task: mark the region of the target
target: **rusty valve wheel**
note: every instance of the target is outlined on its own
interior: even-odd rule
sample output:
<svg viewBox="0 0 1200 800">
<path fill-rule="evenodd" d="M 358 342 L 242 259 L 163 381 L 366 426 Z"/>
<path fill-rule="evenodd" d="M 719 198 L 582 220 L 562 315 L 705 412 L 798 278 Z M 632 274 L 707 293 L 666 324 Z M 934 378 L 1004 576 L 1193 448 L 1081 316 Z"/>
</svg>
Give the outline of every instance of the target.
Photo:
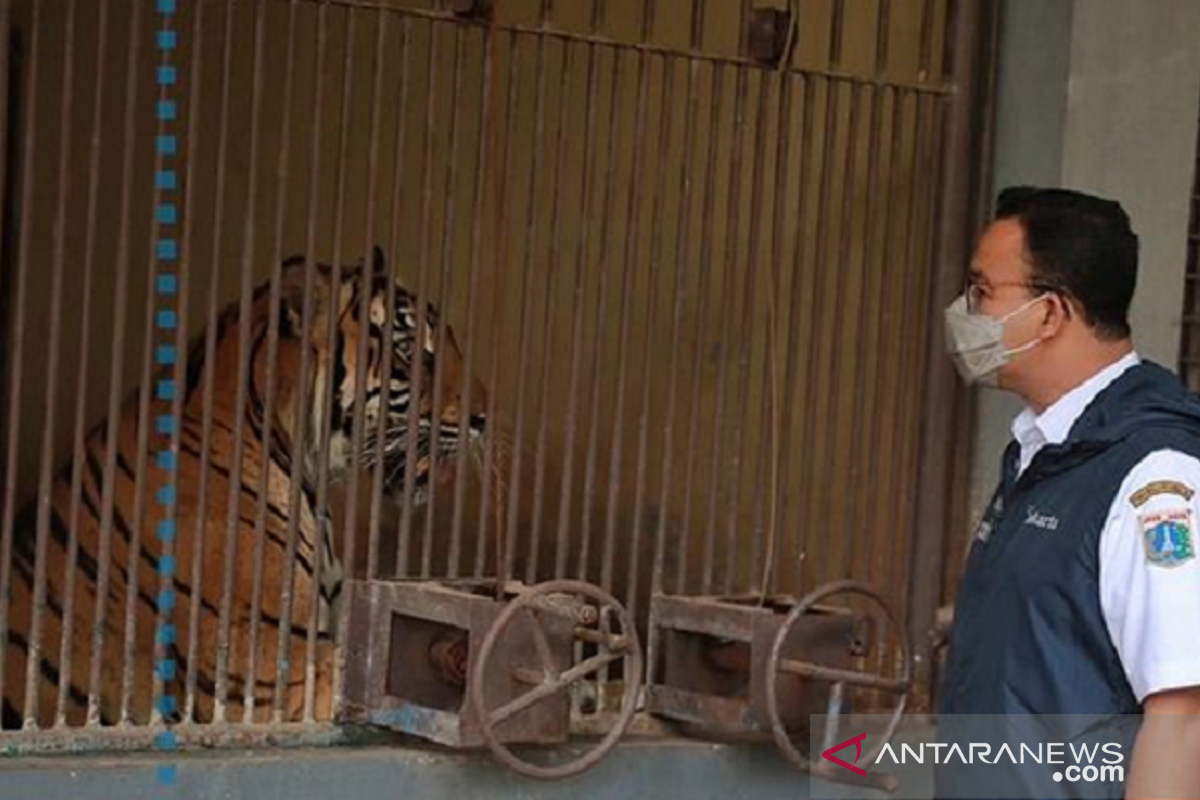
<svg viewBox="0 0 1200 800">
<path fill-rule="evenodd" d="M 781 672 L 831 682 L 833 699 L 839 700 L 846 685 L 877 689 L 901 697 L 880 742 L 869 751 L 866 759 L 857 759 L 864 764 L 870 764 L 894 734 L 907 702 L 912 680 L 912 655 L 904 627 L 881 596 L 864 584 L 844 579 L 827 584 L 806 595 L 789 613 L 777 632 L 766 665 L 766 708 L 776 743 L 786 757 L 806 772 L 835 781 L 893 792 L 898 786 L 894 776 L 869 772 L 864 776 L 839 768 L 833 771 L 830 763 L 824 762 L 814 765 L 791 741 L 783 725 L 778 704 L 777 677 Z M 893 628 L 899 631 L 903 656 L 903 676 L 897 679 L 853 670 L 845 670 L 782 657 L 783 647 L 798 620 L 826 598 L 841 594 L 858 594 L 866 597 L 882 608 Z M 835 718 L 840 711 L 835 709 L 831 715 Z"/>
<path fill-rule="evenodd" d="M 626 732 L 635 712 L 642 678 L 642 653 L 635 626 L 624 608 L 612 595 L 588 583 L 565 580 L 546 582 L 521 591 L 502 611 L 482 641 L 479 655 L 472 670 L 469 691 L 485 743 L 497 759 L 515 772 L 534 778 L 559 779 L 578 774 L 598 764 Z M 624 691 L 620 710 L 612 728 L 599 743 L 578 758 L 553 767 L 542 767 L 519 758 L 497 737 L 496 726 L 544 699 L 570 690 L 572 686 L 592 674 L 619 660 L 623 660 Z M 496 644 L 518 615 L 529 615 L 535 648 L 541 662 L 541 670 L 514 670 L 514 677 L 533 688 L 497 709 L 489 710 L 485 703 L 485 677 L 492 671 L 491 658 Z M 547 635 L 538 618 L 539 613 L 564 617 L 575 624 L 575 639 L 598 645 L 600 653 L 564 670 L 555 664 Z M 619 632 L 613 633 L 614 616 Z"/>
</svg>

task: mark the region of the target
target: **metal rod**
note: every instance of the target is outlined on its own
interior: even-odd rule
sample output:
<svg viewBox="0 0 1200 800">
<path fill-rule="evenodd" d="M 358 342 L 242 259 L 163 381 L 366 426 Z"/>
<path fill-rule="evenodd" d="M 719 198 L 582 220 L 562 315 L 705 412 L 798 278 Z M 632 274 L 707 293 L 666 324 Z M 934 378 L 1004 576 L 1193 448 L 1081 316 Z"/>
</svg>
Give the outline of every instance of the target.
<svg viewBox="0 0 1200 800">
<path fill-rule="evenodd" d="M 23 353 L 28 265 L 23 256 L 29 236 L 29 215 L 23 215 L 17 243 L 18 248 L 15 313 L 9 345 L 12 359 L 11 372 L 7 377 L 7 449 L 4 473 L 4 497 L 0 527 L 0 651 L 9 652 L 10 611 L 12 594 L 11 577 L 16 496 L 16 471 L 20 414 L 20 390 L 23 367 Z M 0 0 L 0 30 L 3 59 L 0 65 L 6 87 L 11 80 L 11 0 Z M 33 121 L 36 108 L 36 92 L 29 92 L 30 108 L 24 131 L 25 156 L 21 169 L 21 175 L 29 176 L 33 157 L 34 133 Z M 0 131 L 4 144 L 0 161 L 0 174 L 4 174 L 5 198 L 13 176 L 7 174 L 8 134 L 12 119 L 7 98 L 0 105 L 3 121 Z M 0 658 L 0 699 L 7 696 L 7 658 Z M 21 191 L 21 207 L 30 208 L 32 182 L 26 176 Z M 33 10 L 32 34 L 34 46 L 38 36 L 39 11 L 36 3 Z M 36 89 L 36 85 L 31 76 L 30 87 Z M 30 52 L 38 53 L 36 46 Z"/>
<path fill-rule="evenodd" d="M 928 307 L 941 308 L 957 290 L 961 267 L 969 248 L 968 232 L 958 216 L 972 199 L 970 175 L 975 145 L 972 134 L 974 106 L 979 77 L 976 67 L 982 9 L 975 3 L 952 0 L 948 32 L 947 70 L 957 88 L 945 125 L 944 171 L 939 197 L 936 266 L 930 284 Z M 922 632 L 933 622 L 941 583 L 929 577 L 942 575 L 946 512 L 943 492 L 920 492 L 915 508 L 914 543 L 909 589 L 911 604 L 908 632 L 915 646 L 916 687 L 927 688 L 931 664 L 930 641 Z M 927 337 L 927 372 L 923 385 L 918 471 L 925 486 L 947 487 L 950 476 L 947 467 L 957 433 L 938 423 L 947 419 L 958 389 L 951 365 L 940 351 L 940 339 L 932 330 Z"/>
<path fill-rule="evenodd" d="M 610 272 L 610 225 L 615 212 L 615 194 L 612 190 L 618 156 L 616 145 L 619 134 L 619 117 L 616 97 L 622 72 L 620 54 L 614 50 L 609 108 L 608 144 L 600 229 L 599 282 L 593 341 L 597 360 L 602 349 L 603 333 L 606 327 Z M 587 565 L 590 554 L 592 517 L 595 506 L 595 481 L 600 410 L 600 364 L 596 364 L 592 383 L 584 483 L 584 497 L 581 510 L 582 535 L 580 544 L 579 577 L 584 580 L 588 574 Z"/>
<path fill-rule="evenodd" d="M 622 467 L 624 435 L 624 416 L 630 324 L 635 293 L 635 268 L 639 227 L 639 213 L 646 202 L 643 177 L 646 122 L 649 88 L 649 70 L 646 56 L 639 54 L 637 58 L 637 78 L 638 92 L 629 191 L 626 199 L 627 211 L 625 234 L 626 242 L 625 260 L 622 281 L 622 300 L 619 325 L 619 337 L 616 361 L 618 368 L 610 466 L 607 522 L 601 579 L 601 586 L 607 591 L 612 591 L 616 538 L 616 512 Z M 631 584 L 626 593 L 631 595 L 636 589 Z M 653 4 L 646 6 L 648 15 Z"/>
<path fill-rule="evenodd" d="M 921 19 L 921 26 L 919 60 L 919 81 L 924 82 L 928 81 L 930 77 L 932 53 L 933 30 L 934 26 L 933 0 L 923 0 Z M 955 0 L 946 0 L 951 4 Z"/>
<path fill-rule="evenodd" d="M 282 286 L 282 244 L 286 199 L 290 195 L 288 163 L 291 144 L 291 126 L 286 123 L 292 100 L 295 47 L 295 0 L 287 5 L 285 72 L 283 81 L 281 139 L 276 165 L 275 217 L 270 260 L 272 267 L 270 282 L 267 342 L 267 386 L 260 427 L 260 446 L 254 532 L 255 544 L 247 668 L 248 681 L 252 689 L 243 708 L 245 723 L 253 722 L 257 699 L 260 617 L 263 611 L 264 571 L 267 499 L 270 485 L 268 480 L 275 461 L 271 451 L 277 447 L 273 431 L 278 385 L 279 338 Z M 290 660 L 291 603 L 294 539 L 288 537 L 281 579 L 271 581 L 277 597 L 270 598 L 279 604 L 276 616 L 280 621 L 275 668 L 277 690 L 280 683 L 280 671 L 286 671 Z M 289 520 L 298 514 L 298 503 L 289 503 Z M 297 432 L 284 431 L 290 441 Z M 302 349 L 302 359 L 308 355 L 308 347 Z M 305 417 L 301 415 L 296 418 L 302 424 Z M 293 465 L 302 459 L 293 457 Z M 302 379 L 300 387 L 308 384 Z"/>
<path fill-rule="evenodd" d="M 85 445 L 87 435 L 86 406 L 90 361 L 87 351 L 91 327 L 92 285 L 95 266 L 96 235 L 101 145 L 102 141 L 103 91 L 95 91 L 94 96 L 88 164 L 88 188 L 85 226 L 81 309 L 79 347 L 80 368 L 74 416 L 74 438 L 71 472 L 70 517 L 67 523 L 69 538 L 65 563 L 73 567 L 77 560 L 82 500 Z M 55 727 L 61 727 L 67 724 L 67 707 L 75 650 L 78 645 L 75 639 L 75 580 L 65 580 L 62 607 L 63 624 L 59 658 L 60 668 Z M 94 68 L 98 86 L 106 85 L 104 78 L 108 52 L 109 0 L 102 0 L 98 6 L 97 53 Z M 0 31 L 7 41 L 7 17 L 0 25 Z M 4 624 L 5 613 L 0 610 L 0 625 Z M 5 648 L 4 638 L 0 635 L 0 651 Z M 9 7 L 5 4 L 3 13 L 7 13 Z M 0 697 L 4 693 L 0 683 Z"/>
<path fill-rule="evenodd" d="M 686 245 L 689 240 L 688 229 L 691 194 L 691 183 L 688 172 L 692 156 L 694 121 L 697 106 L 696 77 L 699 63 L 694 61 L 687 64 L 686 81 L 687 109 L 685 113 L 684 138 L 684 150 L 679 173 L 680 194 L 676 249 L 675 302 L 670 340 L 672 344 L 668 370 L 668 397 L 665 410 L 666 417 L 663 429 L 662 450 L 663 454 L 660 508 L 656 542 L 654 592 L 660 591 L 665 555 L 666 525 L 668 514 L 671 481 L 673 437 L 675 423 L 679 353 L 681 348 L 680 333 L 684 311 L 684 286 L 686 279 Z M 684 574 L 676 576 L 676 592 L 684 591 Z M 681 545 L 688 532 L 681 529 Z"/>
<path fill-rule="evenodd" d="M 225 202 L 227 175 L 228 124 L 232 65 L 232 2 L 225 5 L 222 66 L 222 87 L 217 126 L 218 134 L 214 220 L 212 234 L 212 262 L 210 274 L 204 361 L 202 427 L 199 448 L 200 465 L 196 523 L 193 541 L 192 587 L 203 587 L 208 517 L 208 485 L 210 472 L 214 401 L 216 338 L 218 323 L 218 302 L 222 259 L 220 249 L 224 238 Z M 184 722 L 195 721 L 199 670 L 190 668 L 186 676 L 186 696 Z M 189 654 L 199 654 L 200 615 L 203 604 L 197 600 L 191 604 L 189 626 Z M 202 52 L 198 43 L 193 56 L 191 85 L 198 93 L 200 82 L 198 78 L 202 65 Z M 200 26 L 200 6 L 197 10 L 197 25 Z"/>
<path fill-rule="evenodd" d="M 254 243 L 257 231 L 255 209 L 258 196 L 258 171 L 251 169 L 247 181 L 245 236 L 243 240 L 241 271 L 241 295 L 238 319 L 238 381 L 234 404 L 233 447 L 226 518 L 226 555 L 217 660 L 216 697 L 216 722 L 225 723 L 229 693 L 231 661 L 230 655 L 233 623 L 234 586 L 237 581 L 236 572 L 240 566 L 241 503 L 244 477 L 246 406 L 249 385 L 253 378 L 250 347 L 250 322 L 252 307 Z M 258 164 L 261 139 L 261 100 L 263 88 L 262 67 L 265 30 L 263 5 L 257 4 L 255 17 L 248 164 Z M 252 702 L 255 676 L 246 674 L 242 679 L 242 702 Z"/>
<path fill-rule="evenodd" d="M 585 274 L 584 268 L 591 218 L 592 158 L 593 138 L 595 129 L 598 80 L 595 46 L 588 46 L 587 72 L 588 92 L 582 157 L 583 171 L 581 197 L 580 230 L 576 253 L 574 293 L 572 303 L 573 308 L 582 308 Z M 571 348 L 571 364 L 566 417 L 566 432 L 564 448 L 558 528 L 558 542 L 566 542 L 572 495 L 577 419 L 577 401 L 581 368 L 582 325 L 581 314 L 572 314 Z M 555 577 L 560 580 L 566 576 L 568 551 L 561 546 L 556 554 Z"/>
<path fill-rule="evenodd" d="M 790 306 L 796 314 L 801 315 L 805 338 L 809 339 L 804 370 L 807 379 L 814 363 L 813 354 L 819 329 L 816 321 L 821 298 L 815 286 L 819 283 L 820 270 L 815 264 L 811 272 L 804 269 L 805 223 L 810 206 L 807 199 L 810 164 L 815 161 L 814 122 L 814 80 L 802 78 L 804 89 L 802 105 L 803 116 L 797 184 L 798 188 L 797 231 L 793 252 L 793 280 Z M 804 555 L 802 535 L 796 537 L 795 577 L 791 576 L 790 564 L 780 563 L 777 568 L 764 568 L 760 591 L 765 593 L 771 590 L 771 578 L 778 575 L 777 585 L 800 586 Z M 790 394 L 797 385 L 797 372 L 800 355 L 800 323 L 790 325 L 788 345 L 788 360 L 784 382 L 785 390 Z M 797 402 L 789 402 L 783 407 L 782 434 L 785 442 L 792 442 Z M 778 508 L 776 518 L 789 526 L 789 492 L 783 491 L 774 499 Z M 791 462 L 783 459 L 781 453 L 776 455 L 780 462 L 777 467 L 780 486 L 791 486 Z M 775 536 L 764 554 L 766 567 L 773 567 L 779 556 L 780 539 Z M 795 485 L 802 487 L 807 478 L 809 457 L 800 461 L 799 477 Z M 805 393 L 804 420 L 812 415 L 812 388 Z M 800 302 L 805 297 L 810 298 L 804 313 L 800 313 Z M 801 507 L 798 511 L 802 516 L 807 509 Z M 802 282 L 801 275 L 809 276 Z"/>
<path fill-rule="evenodd" d="M 76 0 L 67 0 L 64 37 L 62 102 L 59 109 L 62 116 L 59 147 L 57 192 L 52 236 L 51 297 L 48 339 L 48 358 L 45 395 L 45 414 L 43 423 L 34 568 L 34 598 L 26 666 L 25 711 L 28 726 L 39 718 L 40 694 L 41 656 L 48 588 L 47 566 L 51 507 L 53 442 L 57 412 L 58 376 L 60 357 L 66 202 L 68 189 L 67 180 L 70 164 L 70 139 L 73 84 Z M 36 50 L 31 52 L 35 60 L 41 56 Z"/>
<path fill-rule="evenodd" d="M 713 103 L 708 122 L 709 134 L 704 159 L 708 166 L 708 175 L 704 185 L 704 200 L 701 226 L 705 231 L 700 247 L 700 310 L 696 315 L 695 345 L 692 353 L 691 416 L 688 427 L 688 454 L 685 458 L 683 529 L 691 533 L 692 464 L 697 460 L 691 452 L 698 438 L 696 430 L 700 416 L 701 379 L 707 348 L 709 280 L 713 272 L 713 203 L 716 192 L 716 157 L 715 142 L 721 126 L 721 70 L 713 68 Z M 733 136 L 727 206 L 728 214 L 725 232 L 725 274 L 720 297 L 714 304 L 720 316 L 715 330 L 725 331 L 727 322 L 726 308 L 734 302 L 733 276 L 737 271 L 738 243 L 740 239 L 742 175 L 742 156 L 745 146 L 746 70 L 737 70 L 737 89 L 733 102 Z M 713 413 L 713 453 L 709 460 L 708 522 L 704 527 L 703 569 L 700 590 L 707 595 L 713 592 L 713 564 L 716 535 L 715 505 L 716 479 L 721 462 L 720 449 L 721 429 L 718 421 L 725 406 L 726 348 L 721 346 L 721 358 L 716 377 L 716 395 Z M 679 576 L 686 575 L 686 538 L 679 549 Z"/>
<path fill-rule="evenodd" d="M 308 205 L 305 239 L 305 262 L 302 331 L 311 331 L 319 323 L 314 306 L 315 252 L 316 247 L 324 108 L 324 79 L 327 24 L 327 6 L 321 5 L 317 10 L 315 41 L 316 54 L 312 112 L 314 120 L 309 142 Z M 305 671 L 303 721 L 308 725 L 315 721 L 317 666 L 317 642 L 321 598 L 322 560 L 319 556 L 329 519 L 322 514 L 325 508 L 321 494 L 325 476 L 319 474 L 317 488 L 317 508 L 313 510 L 317 541 L 313 542 L 312 585 L 309 596 L 305 653 Z M 304 466 L 305 481 L 312 477 L 308 474 L 307 453 L 312 451 L 307 437 L 314 435 L 323 440 L 325 435 L 322 427 L 314 425 L 309 408 L 311 390 L 306 388 L 301 409 L 301 423 L 303 456 L 297 458 L 293 468 L 293 497 L 299 492 L 296 464 Z M 290 517 L 288 533 L 289 549 L 286 568 L 293 569 L 294 546 L 298 533 L 298 518 Z M 308 387 L 311 381 L 309 348 L 305 348 L 301 362 L 302 387 Z M 281 670 L 276 683 L 274 718 L 278 719 L 281 710 L 284 674 Z M 328 392 L 327 387 L 324 417 L 329 418 Z M 329 293 L 328 305 L 332 307 L 335 294 Z M 286 629 L 281 628 L 281 636 L 286 635 Z M 325 383 L 333 384 L 328 377 Z M 297 508 L 293 500 L 291 508 Z"/>
<path fill-rule="evenodd" d="M 487 145 L 491 139 L 494 122 L 491 103 L 494 48 L 494 37 L 490 30 L 484 34 L 483 66 L 480 82 L 480 126 L 476 149 L 476 173 L 471 204 L 472 231 L 469 260 L 464 358 L 464 375 L 466 383 L 460 406 L 461 412 L 469 415 L 473 406 L 474 372 L 475 319 L 483 220 L 483 200 L 488 172 Z M 451 577 L 459 577 L 462 544 L 468 447 L 459 447 L 456 471 L 452 531 L 447 573 Z M 478 443 L 472 442 L 469 449 L 478 462 Z M 405 68 L 407 76 L 407 38 L 405 48 Z M 493 421 L 489 418 L 486 423 L 490 427 Z"/>
<path fill-rule="evenodd" d="M 500 345 L 504 319 L 504 291 L 507 287 L 508 267 L 507 205 L 505 201 L 508 177 L 512 173 L 514 112 L 517 101 L 517 77 L 519 73 L 519 50 L 516 46 L 516 34 L 509 34 L 510 51 L 507 101 L 505 111 L 504 156 L 500 174 L 494 186 L 497 194 L 493 199 L 497 217 L 498 290 L 493 300 L 493 346 L 488 385 L 491 389 L 488 398 L 487 416 L 489 424 L 485 440 L 485 477 L 476 554 L 475 575 L 481 577 L 485 563 L 488 514 L 491 509 L 489 503 L 494 499 L 497 505 L 495 510 L 496 536 L 495 542 L 496 572 L 501 573 L 504 563 L 505 522 L 500 504 L 503 497 L 504 485 L 497 486 L 492 497 L 492 479 L 500 483 L 503 462 L 508 458 L 508 443 L 505 438 L 498 438 L 497 391 L 501 352 Z M 509 577 L 499 573 L 499 585 L 503 586 Z M 501 452 L 497 455 L 497 443 Z"/>
<path fill-rule="evenodd" d="M 516 538 L 522 485 L 521 474 L 525 435 L 526 372 L 529 358 L 532 294 L 534 279 L 533 255 L 538 234 L 538 205 L 540 180 L 543 170 L 542 159 L 545 142 L 545 96 L 546 92 L 545 39 L 539 36 L 535 67 L 537 78 L 534 119 L 534 135 L 526 211 L 525 256 L 521 276 L 522 284 L 517 371 L 516 422 L 514 436 L 516 444 L 508 489 L 508 500 L 506 528 L 509 533 L 505 541 L 506 576 L 515 575 Z M 526 574 L 531 583 L 536 572 L 535 553 L 526 566 Z M 535 540 L 531 537 L 531 551 Z"/>
<path fill-rule="evenodd" d="M 89 677 L 87 725 L 96 727 L 101 723 L 102 681 L 103 668 L 108 661 L 105 657 L 104 646 L 111 577 L 112 543 L 115 503 L 117 450 L 119 443 L 122 390 L 121 378 L 123 374 L 130 251 L 129 245 L 135 135 L 133 131 L 138 92 L 137 87 L 136 54 L 140 45 L 141 2 L 134 0 L 131 19 L 131 40 L 126 61 L 127 78 L 124 124 L 126 133 L 124 146 L 120 220 L 117 259 L 117 281 L 113 335 L 113 356 L 110 380 L 101 509 L 101 538 L 98 557 L 99 566 L 96 593 L 96 607 L 92 631 L 92 655 Z"/>
<path fill-rule="evenodd" d="M 657 234 L 652 237 L 649 276 L 649 293 L 642 322 L 646 337 L 644 351 L 646 355 L 641 376 L 641 408 L 639 415 L 635 502 L 633 507 L 638 510 L 634 518 L 628 570 L 629 575 L 628 586 L 637 588 L 641 565 L 640 551 L 643 534 L 643 515 L 641 511 L 645 503 L 649 431 L 651 408 L 651 366 L 653 361 L 651 344 L 654 340 L 652 323 L 658 300 L 658 270 L 661 265 L 662 237 L 657 235 L 662 215 L 668 174 L 666 167 L 669 150 L 672 117 L 668 112 L 672 107 L 672 82 L 668 62 L 663 61 L 661 75 L 661 105 L 658 153 L 659 168 L 651 214 L 650 230 Z M 654 572 L 655 565 L 661 566 L 661 560 L 656 556 L 651 568 L 652 591 L 657 591 L 661 584 L 661 572 Z M 637 619 L 638 593 L 632 587 L 628 599 L 628 609 L 631 617 Z"/>
<path fill-rule="evenodd" d="M 436 133 L 437 39 L 438 26 L 431 21 L 429 28 L 429 50 L 427 66 L 426 100 L 422 195 L 418 252 L 419 256 L 416 298 L 417 305 L 416 328 L 411 361 L 414 367 L 410 372 L 404 461 L 405 469 L 402 509 L 402 534 L 401 545 L 406 576 L 412 535 L 412 528 L 418 467 L 419 412 L 424 370 L 420 362 L 424 351 L 428 320 L 427 307 L 429 302 L 427 281 L 430 244 L 431 209 L 433 202 L 433 146 Z M 428 577 L 427 572 L 422 568 L 421 577 Z"/>
<path fill-rule="evenodd" d="M 830 69 L 837 71 L 841 65 L 845 34 L 845 0 L 834 0 L 832 20 L 830 28 L 829 57 Z"/>
<path fill-rule="evenodd" d="M 692 48 L 675 48 L 649 43 L 628 43 L 597 33 L 577 33 L 548 27 L 544 29 L 536 25 L 506 24 L 495 26 L 496 30 L 512 34 L 536 34 L 569 42 L 591 44 L 606 48 L 619 48 L 693 61 L 723 64 L 761 69 L 761 62 L 741 56 L 727 56 Z M 950 88 L 913 81 L 883 80 L 876 77 L 829 69 L 798 68 L 789 66 L 782 70 L 786 73 L 866 85 L 892 86 L 933 94 L 948 94 Z M 454 17 L 415 8 L 400 8 L 385 4 L 391 0 L 322 0 L 323 4 L 339 7 L 379 10 L 383 12 L 431 20 L 456 21 Z M 748 4 L 753 0 L 742 0 Z"/>
<path fill-rule="evenodd" d="M 889 71 L 889 55 L 891 20 L 891 0 L 879 0 L 879 10 L 876 34 L 874 77 L 878 78 Z M 881 92 L 883 87 L 875 86 L 876 92 Z"/>
<path fill-rule="evenodd" d="M 561 192 L 564 182 L 563 166 L 569 108 L 568 97 L 571 75 L 571 47 L 563 47 L 563 64 L 561 69 L 553 186 L 550 213 L 550 237 L 544 299 L 542 312 L 543 324 L 540 341 L 544 344 L 538 383 L 541 387 L 535 463 L 534 494 L 529 566 L 527 581 L 531 583 L 539 557 L 546 476 L 546 457 L 549 414 L 550 367 L 554 319 L 552 299 L 556 296 L 557 278 L 562 252 L 560 247 L 561 229 Z M 555 553 L 565 552 L 569 544 L 565 537 L 566 529 L 560 528 Z"/>
<path fill-rule="evenodd" d="M 436 352 L 442 355 L 436 360 L 440 367 L 433 372 L 433 414 L 441 414 L 445 351 L 447 346 L 448 316 L 452 294 L 452 237 L 455 221 L 455 205 L 460 127 L 459 122 L 461 105 L 457 100 L 462 94 L 463 50 L 463 35 L 461 27 L 454 27 L 455 53 L 451 110 L 449 152 L 446 159 L 445 182 L 446 186 L 443 213 L 442 264 L 438 296 L 442 311 L 435 334 L 437 338 Z M 431 422 L 425 523 L 422 574 L 428 576 L 432 571 L 434 513 L 437 483 L 434 473 L 441 458 L 440 421 L 436 416 Z M 459 438 L 463 435 L 469 422 L 468 410 L 460 407 L 459 420 Z"/>
<path fill-rule="evenodd" d="M 354 74 L 355 30 L 356 17 L 352 10 L 347 16 L 343 42 L 341 108 L 341 117 L 337 143 L 338 159 L 335 168 L 335 192 L 333 244 L 333 263 L 329 280 L 326 346 L 333 352 L 337 339 L 341 313 L 340 300 L 343 276 L 341 264 L 345 218 L 346 177 L 351 125 L 350 102 Z M 340 387 L 335 386 L 335 375 L 328 375 L 327 380 L 318 467 L 318 519 L 325 519 L 332 529 L 328 513 L 328 496 L 330 472 L 330 454 L 332 431 L 332 404 L 340 401 Z M 340 714 L 344 701 L 341 676 L 344 669 L 345 647 L 338 647 L 335 651 L 333 670 L 333 712 L 335 717 Z M 337 623 L 339 645 L 343 644 L 348 621 L 349 603 L 343 603 L 341 619 Z M 370 264 L 364 264 L 360 280 L 369 285 Z M 353 541 L 354 531 L 348 526 L 343 526 L 344 536 Z M 343 559 L 349 543 L 343 542 Z M 345 563 L 343 569 L 353 569 L 353 564 Z"/>
<path fill-rule="evenodd" d="M 352 422 L 351 450 L 345 519 L 345 568 L 351 574 L 359 574 L 356 559 L 357 551 L 359 482 L 363 455 L 366 424 L 368 345 L 370 341 L 370 310 L 375 291 L 373 255 L 375 247 L 375 240 L 378 177 L 380 110 L 382 106 L 382 71 L 384 59 L 384 19 L 378 16 L 371 72 L 371 104 L 369 109 L 365 232 L 357 324 L 358 334 L 355 362 L 355 404 Z M 378 412 L 382 417 L 388 414 L 388 387 L 385 381 L 380 388 Z M 377 563 L 371 561 L 371 541 L 378 540 L 378 526 L 372 526 L 369 532 L 368 553 L 368 570 L 371 575 Z M 388 337 L 381 344 L 382 351 L 390 351 L 393 345 Z M 349 603 L 343 603 L 343 618 L 348 625 Z M 393 315 L 393 307 L 384 308 L 385 320 Z M 376 457 L 381 458 L 383 453 L 377 452 Z"/>
<path fill-rule="evenodd" d="M 776 541 L 780 524 L 776 514 L 779 489 L 779 462 L 790 454 L 779 423 L 781 410 L 785 403 L 779 375 L 779 324 L 782 314 L 777 302 L 782 298 L 781 257 L 791 136 L 789 130 L 791 115 L 791 85 L 784 76 L 778 76 L 777 102 L 775 178 L 771 244 L 771 283 L 768 289 L 768 313 L 760 417 L 764 436 L 758 447 L 760 454 L 755 483 L 756 495 L 764 494 L 769 486 L 771 500 L 767 524 L 772 532 L 772 541 Z M 733 593 L 736 586 L 736 570 L 737 538 L 734 526 L 729 526 L 727 540 L 727 566 L 724 592 Z M 762 499 L 755 496 L 754 553 L 761 549 L 762 527 Z M 763 474 L 770 466 L 769 478 Z M 794 313 L 795 305 L 789 308 Z M 761 590 L 765 596 L 765 585 Z"/>
</svg>

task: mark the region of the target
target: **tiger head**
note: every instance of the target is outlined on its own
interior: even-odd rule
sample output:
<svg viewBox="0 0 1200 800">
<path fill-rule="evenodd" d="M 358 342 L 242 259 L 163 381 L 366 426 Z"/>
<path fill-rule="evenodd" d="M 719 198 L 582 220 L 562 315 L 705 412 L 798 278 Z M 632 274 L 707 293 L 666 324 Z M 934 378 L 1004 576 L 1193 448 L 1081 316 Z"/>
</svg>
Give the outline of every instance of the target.
<svg viewBox="0 0 1200 800">
<path fill-rule="evenodd" d="M 313 410 L 302 450 L 307 474 L 316 477 L 322 432 L 329 427 L 329 469 L 332 480 L 342 479 L 350 470 L 383 462 L 385 493 L 398 500 L 408 479 L 413 481 L 416 502 L 423 500 L 430 480 L 450 478 L 460 447 L 478 457 L 487 419 L 487 396 L 482 385 L 467 374 L 465 360 L 450 326 L 441 331 L 439 310 L 427 303 L 423 329 L 419 331 L 417 296 L 392 276 L 378 247 L 370 267 L 362 262 L 339 268 L 316 264 L 310 286 L 312 315 L 308 326 L 304 325 L 305 258 L 295 256 L 284 263 L 282 323 L 291 336 L 306 343 L 317 367 L 309 385 Z M 360 407 L 364 429 L 359 435 L 360 451 L 354 452 L 356 413 Z M 366 327 L 360 325 L 364 293 L 368 293 Z M 333 337 L 329 336 L 331 309 L 334 318 Z M 415 466 L 410 479 L 408 464 L 410 455 Z M 389 282 L 395 287 L 389 298 Z"/>
</svg>

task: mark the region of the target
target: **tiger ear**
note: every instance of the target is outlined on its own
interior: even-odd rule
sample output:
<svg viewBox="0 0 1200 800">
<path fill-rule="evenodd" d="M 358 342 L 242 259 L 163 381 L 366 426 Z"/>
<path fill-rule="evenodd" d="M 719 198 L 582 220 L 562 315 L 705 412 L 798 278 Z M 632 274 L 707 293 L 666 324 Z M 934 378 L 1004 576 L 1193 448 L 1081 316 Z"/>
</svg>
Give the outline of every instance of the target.
<svg viewBox="0 0 1200 800">
<path fill-rule="evenodd" d="M 297 255 L 286 259 L 283 263 L 281 286 L 280 331 L 282 335 L 298 339 L 304 338 L 304 305 L 306 276 L 308 269 L 306 256 Z M 317 332 L 324 331 L 327 326 L 321 324 L 328 314 L 330 289 L 329 284 L 331 268 L 327 265 L 315 261 L 312 266 L 310 288 L 312 300 L 310 326 L 310 338 L 314 338 Z"/>
</svg>

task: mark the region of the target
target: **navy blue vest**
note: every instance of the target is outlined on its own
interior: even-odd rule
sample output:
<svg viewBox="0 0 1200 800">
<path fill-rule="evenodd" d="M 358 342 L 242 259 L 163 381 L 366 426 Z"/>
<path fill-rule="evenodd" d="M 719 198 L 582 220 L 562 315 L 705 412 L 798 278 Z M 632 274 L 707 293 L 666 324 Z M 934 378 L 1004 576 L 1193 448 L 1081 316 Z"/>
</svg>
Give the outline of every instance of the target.
<svg viewBox="0 0 1200 800">
<path fill-rule="evenodd" d="M 1128 370 L 1096 397 L 1073 427 L 1065 443 L 1045 446 L 1018 479 L 1019 445 L 1012 441 L 1004 453 L 1002 478 L 972 544 L 956 602 L 950 648 L 939 694 L 938 719 L 948 723 L 946 715 L 1138 715 L 1141 710 L 1107 631 L 1099 600 L 1098 545 L 1107 514 L 1127 473 L 1150 452 L 1167 447 L 1200 457 L 1200 404 L 1172 373 L 1149 361 Z M 1055 719 L 1068 727 L 1055 731 L 1055 742 L 1084 735 L 1084 716 L 1073 726 L 1068 716 Z M 1127 769 L 1132 748 L 1124 748 Z"/>
</svg>

